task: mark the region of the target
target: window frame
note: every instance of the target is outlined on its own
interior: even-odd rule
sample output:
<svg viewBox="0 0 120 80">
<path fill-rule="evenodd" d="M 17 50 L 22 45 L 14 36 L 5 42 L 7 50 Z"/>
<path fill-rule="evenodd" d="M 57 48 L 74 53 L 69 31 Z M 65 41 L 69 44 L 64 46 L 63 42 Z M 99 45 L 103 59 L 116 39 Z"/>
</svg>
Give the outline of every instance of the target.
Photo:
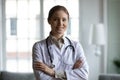
<svg viewBox="0 0 120 80">
<path fill-rule="evenodd" d="M 5 42 L 6 38 L 6 33 L 5 20 L 5 0 L 0 0 L 1 5 L 0 3 L 1 8 L 0 9 L 1 15 L 0 16 L 1 20 L 0 24 L 1 22 L 0 28 L 1 32 L 0 30 L 1 37 L 0 35 L 0 45 L 1 43 L 0 47 L 0 51 L 1 49 L 0 54 L 0 70 L 5 70 L 6 68 L 6 57 L 5 59 L 6 53 L 6 40 Z M 3 53 L 4 53 L 4 54 L 3 55 Z"/>
</svg>

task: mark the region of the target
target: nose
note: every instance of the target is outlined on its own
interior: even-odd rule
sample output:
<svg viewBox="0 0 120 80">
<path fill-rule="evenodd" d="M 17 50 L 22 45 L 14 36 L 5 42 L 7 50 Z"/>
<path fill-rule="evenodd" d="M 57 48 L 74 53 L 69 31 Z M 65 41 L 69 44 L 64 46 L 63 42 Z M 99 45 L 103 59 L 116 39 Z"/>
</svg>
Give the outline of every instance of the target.
<svg viewBox="0 0 120 80">
<path fill-rule="evenodd" d="M 63 23 L 62 20 L 58 20 L 58 24 L 60 27 Z"/>
</svg>

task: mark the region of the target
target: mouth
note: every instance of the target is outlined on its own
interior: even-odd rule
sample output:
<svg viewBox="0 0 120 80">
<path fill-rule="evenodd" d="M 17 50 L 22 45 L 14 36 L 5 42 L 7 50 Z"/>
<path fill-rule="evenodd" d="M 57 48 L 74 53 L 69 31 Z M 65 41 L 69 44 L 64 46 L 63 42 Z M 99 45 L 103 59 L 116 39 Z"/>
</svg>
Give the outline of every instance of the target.
<svg viewBox="0 0 120 80">
<path fill-rule="evenodd" d="M 60 26 L 56 27 L 56 29 L 64 29 L 64 27 L 63 26 Z"/>
<path fill-rule="evenodd" d="M 62 27 L 60 28 L 56 28 L 56 31 L 59 33 L 63 33 L 64 29 Z"/>
<path fill-rule="evenodd" d="M 57 28 L 56 29 L 56 30 L 61 31 L 65 30 L 64 29 L 63 27 L 59 27 Z"/>
</svg>

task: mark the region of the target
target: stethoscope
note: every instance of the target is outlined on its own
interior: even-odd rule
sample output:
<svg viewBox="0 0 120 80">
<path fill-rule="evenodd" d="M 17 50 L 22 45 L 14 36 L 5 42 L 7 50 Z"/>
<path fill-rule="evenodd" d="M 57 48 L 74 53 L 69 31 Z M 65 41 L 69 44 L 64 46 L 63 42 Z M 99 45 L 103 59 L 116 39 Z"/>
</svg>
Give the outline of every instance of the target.
<svg viewBox="0 0 120 80">
<path fill-rule="evenodd" d="M 52 57 L 50 53 L 50 51 L 48 47 L 48 40 L 49 36 L 48 38 L 47 36 L 46 43 L 48 54 L 50 59 L 51 65 L 50 67 L 54 68 L 55 66 L 56 65 L 52 64 L 53 60 L 52 62 Z M 67 47 L 66 45 L 65 51 L 66 51 L 68 47 L 72 48 L 73 54 L 75 51 L 75 49 L 73 45 L 72 44 L 71 40 L 67 37 L 65 37 L 69 42 L 70 43 Z"/>
</svg>

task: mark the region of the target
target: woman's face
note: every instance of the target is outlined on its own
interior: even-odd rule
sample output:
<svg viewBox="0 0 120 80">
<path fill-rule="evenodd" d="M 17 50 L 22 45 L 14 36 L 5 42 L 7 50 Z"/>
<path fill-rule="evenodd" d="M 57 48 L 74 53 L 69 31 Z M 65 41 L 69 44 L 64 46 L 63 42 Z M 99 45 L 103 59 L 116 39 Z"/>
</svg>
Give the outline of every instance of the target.
<svg viewBox="0 0 120 80">
<path fill-rule="evenodd" d="M 65 30 L 66 31 L 68 23 L 68 14 L 63 11 L 64 10 L 58 10 L 60 11 L 56 11 L 51 18 L 49 22 L 49 23 L 51 26 L 52 34 L 55 35 L 62 35 L 60 36 L 64 35 Z"/>
</svg>

